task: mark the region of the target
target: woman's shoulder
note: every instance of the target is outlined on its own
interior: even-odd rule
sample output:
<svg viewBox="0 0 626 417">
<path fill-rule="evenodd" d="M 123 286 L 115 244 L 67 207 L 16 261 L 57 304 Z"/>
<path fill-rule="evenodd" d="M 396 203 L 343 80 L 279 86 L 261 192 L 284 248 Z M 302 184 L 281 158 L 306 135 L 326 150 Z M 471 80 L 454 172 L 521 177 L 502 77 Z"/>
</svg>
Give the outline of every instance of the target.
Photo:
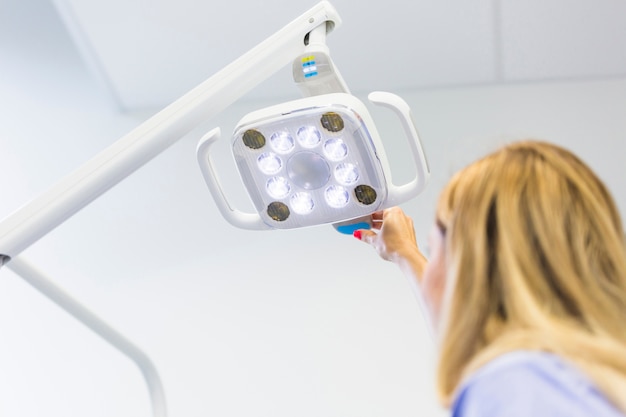
<svg viewBox="0 0 626 417">
<path fill-rule="evenodd" d="M 582 372 L 557 355 L 544 352 L 519 350 L 501 355 L 480 368 L 464 381 L 453 405 L 453 417 L 528 416 L 564 416 L 624 417 L 603 396 Z"/>
</svg>

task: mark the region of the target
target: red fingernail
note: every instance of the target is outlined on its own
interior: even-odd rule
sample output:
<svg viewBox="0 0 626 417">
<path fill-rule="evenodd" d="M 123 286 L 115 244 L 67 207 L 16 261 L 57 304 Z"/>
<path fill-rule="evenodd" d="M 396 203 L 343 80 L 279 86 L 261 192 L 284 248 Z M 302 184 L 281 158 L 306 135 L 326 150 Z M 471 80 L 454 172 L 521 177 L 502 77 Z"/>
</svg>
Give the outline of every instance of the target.
<svg viewBox="0 0 626 417">
<path fill-rule="evenodd" d="M 360 230 L 356 230 L 353 232 L 353 236 L 359 240 L 361 240 L 362 236 L 362 231 Z"/>
</svg>

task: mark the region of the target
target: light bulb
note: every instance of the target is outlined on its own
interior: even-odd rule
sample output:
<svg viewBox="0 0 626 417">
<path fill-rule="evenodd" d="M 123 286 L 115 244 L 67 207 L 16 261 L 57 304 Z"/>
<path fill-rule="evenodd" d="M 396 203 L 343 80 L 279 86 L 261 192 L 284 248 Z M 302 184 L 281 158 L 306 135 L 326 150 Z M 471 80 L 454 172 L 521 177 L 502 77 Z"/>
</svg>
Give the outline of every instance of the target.
<svg viewBox="0 0 626 417">
<path fill-rule="evenodd" d="M 339 161 L 343 159 L 347 156 L 348 150 L 347 146 L 341 138 L 331 138 L 324 143 L 324 152 L 328 159 L 335 161 Z"/>
<path fill-rule="evenodd" d="M 344 185 L 351 185 L 356 183 L 359 178 L 359 174 L 358 170 L 354 164 L 350 163 L 341 163 L 335 168 L 334 173 L 336 180 L 340 183 Z"/>
<path fill-rule="evenodd" d="M 294 148 L 295 144 L 293 137 L 287 132 L 281 131 L 282 132 L 277 132 L 273 134 L 270 138 L 270 142 L 272 147 L 275 151 L 279 153 L 284 154 L 288 153 Z"/>
<path fill-rule="evenodd" d="M 296 192 L 290 199 L 290 204 L 293 211 L 299 214 L 308 214 L 313 210 L 314 206 L 314 202 L 311 196 L 308 192 Z"/>
<path fill-rule="evenodd" d="M 344 207 L 348 204 L 349 200 L 349 193 L 345 188 L 341 186 L 334 185 L 329 187 L 325 190 L 325 198 L 328 205 L 334 208 L 340 208 Z"/>
<path fill-rule="evenodd" d="M 267 180 L 266 187 L 267 191 L 269 195 L 277 199 L 285 198 L 289 193 L 291 188 L 288 182 L 285 178 L 281 177 L 273 177 Z"/>
<path fill-rule="evenodd" d="M 279 172 L 282 167 L 282 160 L 275 154 L 271 152 L 265 152 L 257 157 L 257 163 L 260 170 L 267 175 L 271 175 Z"/>
<path fill-rule="evenodd" d="M 297 134 L 298 139 L 302 146 L 308 148 L 312 148 L 316 146 L 320 143 L 321 135 L 317 128 L 313 126 L 303 126 L 298 129 Z"/>
</svg>

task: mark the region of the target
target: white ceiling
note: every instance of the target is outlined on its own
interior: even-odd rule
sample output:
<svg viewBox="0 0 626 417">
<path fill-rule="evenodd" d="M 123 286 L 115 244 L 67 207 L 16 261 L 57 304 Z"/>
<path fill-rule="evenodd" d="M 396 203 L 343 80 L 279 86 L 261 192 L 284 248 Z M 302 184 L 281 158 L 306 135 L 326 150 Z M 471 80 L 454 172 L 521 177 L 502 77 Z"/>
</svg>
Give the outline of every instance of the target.
<svg viewBox="0 0 626 417">
<path fill-rule="evenodd" d="M 343 25 L 329 36 L 328 43 L 335 60 L 353 93 L 381 89 L 390 91 L 437 86 L 477 84 L 534 80 L 611 77 L 626 75 L 626 2 L 619 0 L 519 0 L 515 1 L 485 0 L 468 1 L 464 0 L 391 0 L 366 3 L 356 0 L 333 0 L 333 4 L 343 20 Z M 42 1 L 2 0 L 4 12 L 42 26 L 60 18 L 90 70 L 103 84 L 115 104 L 124 110 L 161 108 L 180 96 L 314 5 L 315 0 L 216 1 L 186 0 L 51 0 L 54 7 L 41 7 Z M 248 98 L 266 98 L 296 94 L 286 71 L 260 85 Z M 5 41 L 17 48 L 35 46 L 32 40 L 15 37 Z M 67 66 L 76 64 L 69 58 Z"/>
</svg>

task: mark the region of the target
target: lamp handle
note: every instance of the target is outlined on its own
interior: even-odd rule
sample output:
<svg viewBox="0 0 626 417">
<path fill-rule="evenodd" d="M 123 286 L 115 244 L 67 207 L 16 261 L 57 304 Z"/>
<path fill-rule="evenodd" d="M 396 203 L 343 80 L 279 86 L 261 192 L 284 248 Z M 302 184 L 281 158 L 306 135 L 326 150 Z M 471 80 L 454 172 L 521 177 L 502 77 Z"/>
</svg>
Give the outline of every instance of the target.
<svg viewBox="0 0 626 417">
<path fill-rule="evenodd" d="M 240 228 L 252 230 L 266 230 L 270 228 L 262 219 L 258 213 L 246 213 L 232 208 L 227 200 L 213 166 L 210 153 L 210 148 L 220 137 L 220 128 L 215 128 L 203 136 L 198 145 L 196 153 L 199 165 L 206 183 L 221 213 L 225 219 L 235 226 Z"/>
<path fill-rule="evenodd" d="M 423 191 L 427 184 L 430 175 L 430 171 L 427 160 L 412 117 L 410 108 L 406 102 L 401 98 L 394 94 L 386 92 L 377 91 L 369 94 L 368 98 L 370 102 L 392 109 L 399 117 L 405 132 L 414 160 L 416 167 L 416 174 L 414 178 L 407 183 L 402 185 L 390 184 L 388 197 L 386 206 L 390 207 L 406 201 L 416 196 Z"/>
<path fill-rule="evenodd" d="M 406 102 L 401 98 L 394 94 L 386 92 L 377 91 L 369 94 L 368 98 L 370 102 L 392 109 L 399 117 L 403 126 L 416 166 L 416 174 L 414 178 L 406 184 L 400 185 L 394 184 L 392 180 L 389 185 L 387 198 L 383 207 L 390 207 L 405 202 L 421 193 L 426 186 L 430 175 L 430 171 L 426 157 L 414 123 L 411 114 L 410 108 Z M 355 230 L 362 229 L 370 229 L 372 225 L 370 215 L 333 224 L 334 228 L 341 233 L 346 234 L 352 234 Z M 384 152 L 380 148 L 377 152 Z"/>
</svg>

